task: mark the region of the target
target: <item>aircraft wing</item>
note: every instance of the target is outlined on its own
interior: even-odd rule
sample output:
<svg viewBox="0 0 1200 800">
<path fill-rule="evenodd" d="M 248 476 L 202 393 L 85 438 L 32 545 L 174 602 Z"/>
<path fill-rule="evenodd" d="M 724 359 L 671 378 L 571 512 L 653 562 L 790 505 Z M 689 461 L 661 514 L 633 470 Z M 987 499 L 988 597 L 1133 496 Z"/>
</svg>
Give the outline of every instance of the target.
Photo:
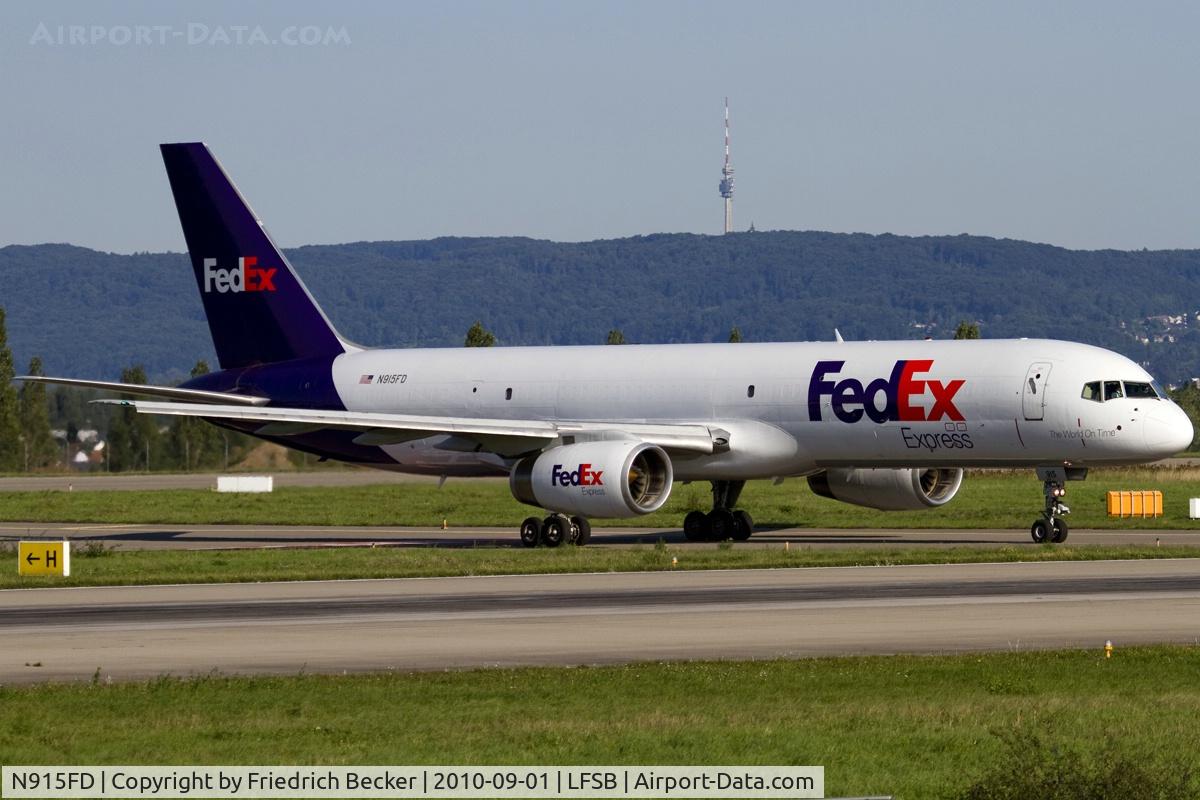
<svg viewBox="0 0 1200 800">
<path fill-rule="evenodd" d="M 196 417 L 262 424 L 252 432 L 260 435 L 279 436 L 298 435 L 324 429 L 361 431 L 353 441 L 361 446 L 395 444 L 442 434 L 462 440 L 464 446 L 451 449 L 482 450 L 505 456 L 515 456 L 537 451 L 556 439 L 576 435 L 620 433 L 660 446 L 667 450 L 707 454 L 727 449 L 729 433 L 721 429 L 694 423 L 654 423 L 619 421 L 518 420 L 393 414 L 388 413 L 231 405 L 121 400 L 99 400 L 93 402 L 131 407 L 140 413 Z"/>
<path fill-rule="evenodd" d="M 178 400 L 189 400 L 195 403 L 243 405 L 257 406 L 268 404 L 269 398 L 231 393 L 127 383 L 84 379 L 37 376 L 17 376 L 15 379 L 20 381 L 98 389 L 136 396 L 160 397 Z"/>
</svg>

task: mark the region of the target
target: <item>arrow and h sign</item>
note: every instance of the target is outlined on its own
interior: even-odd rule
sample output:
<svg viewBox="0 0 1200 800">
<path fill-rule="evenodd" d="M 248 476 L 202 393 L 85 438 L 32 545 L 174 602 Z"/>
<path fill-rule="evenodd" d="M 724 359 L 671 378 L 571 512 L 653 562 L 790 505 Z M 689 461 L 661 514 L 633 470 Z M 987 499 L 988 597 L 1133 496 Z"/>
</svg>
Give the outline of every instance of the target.
<svg viewBox="0 0 1200 800">
<path fill-rule="evenodd" d="M 20 541 L 18 548 L 18 575 L 47 575 L 70 576 L 70 569 L 69 541 L 48 542 L 40 541 Z"/>
</svg>

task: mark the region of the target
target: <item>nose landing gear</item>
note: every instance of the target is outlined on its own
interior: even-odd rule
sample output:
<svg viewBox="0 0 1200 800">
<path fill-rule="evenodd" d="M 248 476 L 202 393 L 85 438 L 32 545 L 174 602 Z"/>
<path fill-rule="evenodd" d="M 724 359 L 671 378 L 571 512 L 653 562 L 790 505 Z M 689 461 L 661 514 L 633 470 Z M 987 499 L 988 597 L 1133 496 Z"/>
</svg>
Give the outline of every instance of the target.
<svg viewBox="0 0 1200 800">
<path fill-rule="evenodd" d="M 1031 535 L 1034 543 L 1042 543 L 1048 540 L 1055 543 L 1060 543 L 1066 540 L 1070 528 L 1061 516 L 1070 513 L 1070 509 L 1062 500 L 1066 492 L 1065 485 L 1059 482 L 1046 480 L 1044 484 L 1045 506 L 1042 516 L 1034 522 L 1031 528 Z"/>
<path fill-rule="evenodd" d="M 1046 467 L 1037 469 L 1037 475 L 1043 482 L 1043 491 L 1045 503 L 1042 515 L 1031 525 L 1031 536 L 1033 541 L 1040 544 L 1045 542 L 1062 543 L 1068 538 L 1069 526 L 1062 517 L 1071 511 L 1063 500 L 1066 493 L 1066 482 L 1070 480 L 1082 480 L 1086 478 L 1087 472 L 1086 468 L 1070 467 Z"/>
</svg>

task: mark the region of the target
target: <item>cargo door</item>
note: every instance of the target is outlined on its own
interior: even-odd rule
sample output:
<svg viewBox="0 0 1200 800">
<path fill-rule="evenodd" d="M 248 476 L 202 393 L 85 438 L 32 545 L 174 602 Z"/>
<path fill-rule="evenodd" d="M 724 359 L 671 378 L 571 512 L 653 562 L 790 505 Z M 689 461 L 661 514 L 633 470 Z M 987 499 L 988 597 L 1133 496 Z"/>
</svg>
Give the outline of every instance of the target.
<svg viewBox="0 0 1200 800">
<path fill-rule="evenodd" d="M 1023 389 L 1023 414 L 1025 420 L 1034 421 L 1044 420 L 1045 390 L 1051 368 L 1051 364 L 1044 362 L 1032 364 L 1028 370 Z"/>
</svg>

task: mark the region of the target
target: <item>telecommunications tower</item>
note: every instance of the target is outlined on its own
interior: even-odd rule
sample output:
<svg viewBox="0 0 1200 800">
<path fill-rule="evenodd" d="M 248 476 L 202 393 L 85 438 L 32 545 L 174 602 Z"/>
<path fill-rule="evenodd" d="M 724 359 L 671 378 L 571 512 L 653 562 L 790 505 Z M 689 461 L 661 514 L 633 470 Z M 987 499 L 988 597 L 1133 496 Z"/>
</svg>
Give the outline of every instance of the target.
<svg viewBox="0 0 1200 800">
<path fill-rule="evenodd" d="M 725 138 L 724 165 L 722 171 L 722 179 L 719 184 L 720 195 L 724 198 L 724 233 L 729 234 L 733 231 L 732 204 L 734 181 L 733 175 L 734 171 L 731 165 L 730 156 L 729 111 L 728 97 L 725 97 Z"/>
</svg>

